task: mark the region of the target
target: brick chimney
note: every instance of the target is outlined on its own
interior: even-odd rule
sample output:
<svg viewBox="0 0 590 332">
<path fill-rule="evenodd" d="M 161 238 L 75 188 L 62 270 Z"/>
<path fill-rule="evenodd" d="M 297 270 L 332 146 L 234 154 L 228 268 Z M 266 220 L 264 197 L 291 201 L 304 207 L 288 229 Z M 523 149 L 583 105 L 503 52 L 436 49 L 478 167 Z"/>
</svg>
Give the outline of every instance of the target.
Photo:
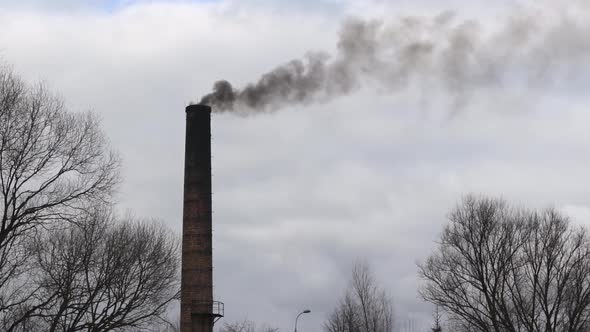
<svg viewBox="0 0 590 332">
<path fill-rule="evenodd" d="M 223 303 L 213 301 L 212 254 L 212 203 L 211 194 L 212 190 L 211 173 L 211 107 L 203 105 L 191 105 L 186 108 L 186 132 L 185 155 L 182 252 L 181 299 L 181 332 L 212 332 L 215 321 L 223 316 Z"/>
</svg>

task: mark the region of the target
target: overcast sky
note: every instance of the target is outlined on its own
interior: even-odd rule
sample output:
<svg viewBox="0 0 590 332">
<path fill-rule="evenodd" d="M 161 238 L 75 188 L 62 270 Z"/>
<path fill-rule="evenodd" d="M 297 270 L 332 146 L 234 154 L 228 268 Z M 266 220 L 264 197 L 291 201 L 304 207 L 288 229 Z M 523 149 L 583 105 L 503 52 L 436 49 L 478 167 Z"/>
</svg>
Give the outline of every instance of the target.
<svg viewBox="0 0 590 332">
<path fill-rule="evenodd" d="M 480 89 L 457 111 L 444 92 L 413 88 L 391 91 L 369 83 L 349 95 L 324 103 L 290 106 L 278 112 L 245 117 L 228 114 L 213 115 L 214 274 L 215 298 L 226 303 L 226 321 L 249 319 L 291 331 L 296 314 L 305 307 L 313 311 L 299 322 L 299 331 L 321 332 L 321 325 L 342 295 L 354 260 L 365 259 L 394 298 L 397 321 L 428 325 L 432 308 L 418 298 L 417 264 L 435 249 L 434 243 L 446 221 L 446 214 L 466 192 L 500 196 L 525 207 L 556 207 L 568 213 L 577 224 L 590 224 L 590 124 L 590 46 L 579 48 L 580 57 L 559 64 L 559 73 L 555 77 L 513 81 Z M 214 81 L 224 78 L 239 86 L 256 79 L 263 73 L 309 51 L 335 52 L 341 20 L 353 16 L 393 21 L 404 15 L 433 16 L 445 11 L 455 11 L 459 17 L 480 22 L 482 30 L 494 30 L 503 19 L 516 15 L 533 2 L 470 0 L 329 0 L 109 1 L 51 0 L 0 0 L 0 57 L 29 81 L 42 80 L 62 95 L 71 110 L 93 110 L 102 117 L 105 132 L 124 159 L 124 182 L 119 193 L 121 210 L 132 210 L 136 215 L 159 219 L 180 233 L 181 229 L 185 106 L 210 91 Z M 535 8 L 549 11 L 558 1 L 535 1 Z M 572 1 L 579 16 L 587 14 L 581 1 Z M 559 46 L 549 45 L 544 52 L 553 53 Z M 577 26 L 578 31 L 590 33 L 588 26 Z"/>
</svg>

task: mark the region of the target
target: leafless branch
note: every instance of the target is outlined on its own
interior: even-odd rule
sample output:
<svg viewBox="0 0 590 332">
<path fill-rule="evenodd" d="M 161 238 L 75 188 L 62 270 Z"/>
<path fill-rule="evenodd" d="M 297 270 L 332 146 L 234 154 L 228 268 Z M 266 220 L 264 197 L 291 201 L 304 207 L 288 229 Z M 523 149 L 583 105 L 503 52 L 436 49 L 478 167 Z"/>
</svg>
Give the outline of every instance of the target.
<svg viewBox="0 0 590 332">
<path fill-rule="evenodd" d="M 351 281 L 347 290 L 336 309 L 332 313 L 324 324 L 324 330 L 327 332 L 391 332 L 393 329 L 393 311 L 391 298 L 386 291 L 379 287 L 368 265 L 363 262 L 357 262 L 353 268 Z"/>
<path fill-rule="evenodd" d="M 425 299 L 441 307 L 463 326 L 475 331 L 531 331 L 535 332 L 580 331 L 588 328 L 590 304 L 590 240 L 585 229 L 572 227 L 567 218 L 554 210 L 532 211 L 511 207 L 502 200 L 471 196 L 467 196 L 449 215 L 450 224 L 444 230 L 437 252 L 431 255 L 420 267 L 420 274 L 424 282 L 421 293 Z"/>
</svg>

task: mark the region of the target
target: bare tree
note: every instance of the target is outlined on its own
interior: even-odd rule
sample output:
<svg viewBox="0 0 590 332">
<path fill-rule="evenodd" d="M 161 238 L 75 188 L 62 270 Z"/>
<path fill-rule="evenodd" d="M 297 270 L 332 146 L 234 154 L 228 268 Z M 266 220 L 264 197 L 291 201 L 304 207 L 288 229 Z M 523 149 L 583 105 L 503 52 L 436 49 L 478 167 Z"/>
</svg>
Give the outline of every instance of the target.
<svg viewBox="0 0 590 332">
<path fill-rule="evenodd" d="M 111 211 L 113 204 L 113 194 L 119 182 L 119 157 L 110 148 L 93 113 L 71 113 L 64 107 L 64 103 L 41 84 L 34 86 L 28 85 L 7 68 L 0 68 L 0 331 L 112 331 L 154 325 L 164 317 L 164 312 L 178 292 L 178 263 L 177 240 L 162 227 L 131 219 L 118 220 Z"/>
<path fill-rule="evenodd" d="M 270 327 L 266 325 L 258 326 L 255 322 L 245 319 L 242 321 L 233 322 L 231 323 L 225 322 L 223 326 L 221 327 L 220 332 L 277 332 L 280 330 L 277 328 Z"/>
<path fill-rule="evenodd" d="M 40 286 L 36 297 L 40 303 L 48 303 L 30 317 L 26 324 L 33 322 L 44 331 L 113 331 L 125 327 L 152 326 L 165 319 L 165 310 L 170 302 L 176 298 L 179 287 L 177 274 L 179 265 L 177 241 L 171 233 L 158 224 L 138 221 L 131 219 L 117 221 L 109 210 L 97 209 L 75 224 L 68 224 L 65 228 L 46 232 L 37 236 L 32 245 L 35 256 L 34 268 L 37 272 L 32 281 Z"/>
<path fill-rule="evenodd" d="M 29 270 L 27 264 L 28 254 L 22 247 L 28 236 L 33 236 L 38 227 L 56 220 L 67 220 L 94 202 L 108 200 L 118 181 L 119 159 L 110 149 L 93 114 L 75 114 L 66 112 L 62 101 L 49 93 L 43 85 L 30 87 L 9 70 L 0 68 L 0 321 L 13 320 L 34 310 L 26 304 L 36 290 L 26 288 L 23 283 Z"/>
<path fill-rule="evenodd" d="M 324 324 L 324 330 L 328 332 L 389 332 L 393 330 L 393 308 L 391 298 L 386 291 L 379 287 L 367 263 L 358 262 L 353 268 L 351 281 L 345 294 L 336 308 Z"/>
<path fill-rule="evenodd" d="M 432 332 L 442 332 L 442 328 L 441 324 L 442 318 L 439 308 L 439 306 L 435 306 L 435 309 L 433 313 L 433 326 L 431 329 Z"/>
<path fill-rule="evenodd" d="M 420 274 L 425 282 L 421 292 L 424 298 L 445 310 L 462 330 L 477 331 L 582 331 L 589 328 L 590 311 L 590 240 L 585 229 L 572 227 L 567 218 L 554 210 L 530 211 L 511 207 L 502 200 L 469 196 L 449 214 L 450 223 L 443 232 L 438 250 L 420 268 Z"/>
</svg>

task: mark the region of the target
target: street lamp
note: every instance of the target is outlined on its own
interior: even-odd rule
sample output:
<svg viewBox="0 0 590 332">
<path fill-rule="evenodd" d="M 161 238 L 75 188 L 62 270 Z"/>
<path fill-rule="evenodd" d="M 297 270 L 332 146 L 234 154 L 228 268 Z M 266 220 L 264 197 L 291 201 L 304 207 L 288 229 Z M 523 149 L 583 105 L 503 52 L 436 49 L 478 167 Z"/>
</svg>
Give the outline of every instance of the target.
<svg viewBox="0 0 590 332">
<path fill-rule="evenodd" d="M 298 315 L 295 322 L 295 327 L 294 332 L 297 332 L 297 326 L 298 318 L 303 314 L 309 313 L 312 311 L 308 309 L 305 309 L 305 310 L 298 314 Z"/>
</svg>

